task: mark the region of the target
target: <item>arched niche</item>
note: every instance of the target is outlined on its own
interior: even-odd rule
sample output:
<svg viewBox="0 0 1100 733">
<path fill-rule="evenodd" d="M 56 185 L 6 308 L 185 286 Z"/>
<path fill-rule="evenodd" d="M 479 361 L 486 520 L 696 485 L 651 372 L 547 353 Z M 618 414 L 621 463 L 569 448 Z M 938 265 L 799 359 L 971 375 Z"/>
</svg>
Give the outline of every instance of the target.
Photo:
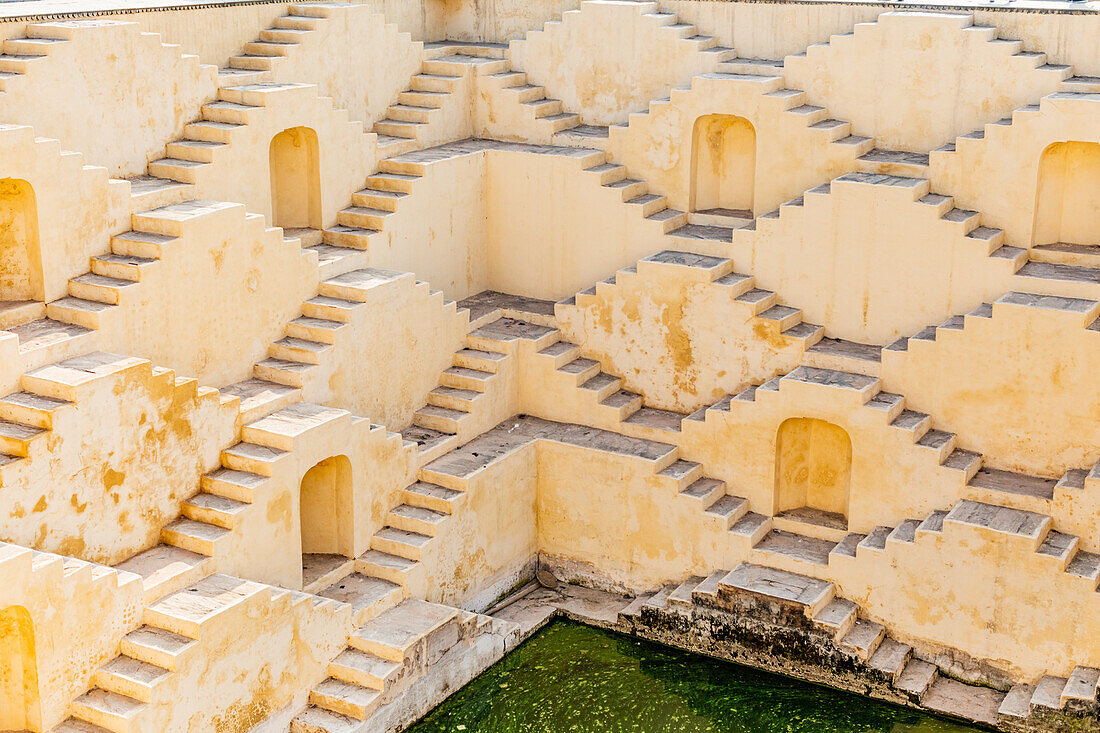
<svg viewBox="0 0 1100 733">
<path fill-rule="evenodd" d="M 321 212 L 321 185 L 319 165 L 319 146 L 316 132 L 309 127 L 295 127 L 283 131 L 274 136 L 270 144 L 269 157 L 273 224 L 284 229 L 312 228 L 322 229 Z"/>
<path fill-rule="evenodd" d="M 776 442 L 775 513 L 808 522 L 838 529 L 846 528 L 847 523 L 852 455 L 851 438 L 842 427 L 817 418 L 797 417 L 785 420 L 778 428 Z"/>
<path fill-rule="evenodd" d="M 1100 143 L 1092 142 L 1066 141 L 1054 143 L 1044 149 L 1039 160 L 1033 239 L 1035 245 L 1057 244 L 1100 245 Z"/>
<path fill-rule="evenodd" d="M 30 183 L 21 179 L 0 179 L 0 301 L 28 301 L 44 299 L 43 271 L 39 235 L 38 216 L 35 192 Z"/>
<path fill-rule="evenodd" d="M 699 117 L 693 126 L 690 201 L 691 212 L 710 213 L 730 217 L 753 218 L 756 154 L 756 134 L 752 123 L 745 118 L 724 114 L 713 114 Z"/>
</svg>

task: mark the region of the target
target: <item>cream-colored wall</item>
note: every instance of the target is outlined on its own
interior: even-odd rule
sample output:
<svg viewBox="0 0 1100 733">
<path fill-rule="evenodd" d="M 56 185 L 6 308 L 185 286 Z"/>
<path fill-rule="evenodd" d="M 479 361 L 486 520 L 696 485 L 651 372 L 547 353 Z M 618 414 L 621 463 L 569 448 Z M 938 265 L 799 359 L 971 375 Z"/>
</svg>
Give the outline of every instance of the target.
<svg viewBox="0 0 1100 733">
<path fill-rule="evenodd" d="M 1011 294 L 993 304 L 993 318 L 966 318 L 965 329 L 939 329 L 934 341 L 910 340 L 907 351 L 883 351 L 883 379 L 890 389 L 904 394 L 913 408 L 936 416 L 937 428 L 957 433 L 962 447 L 983 453 L 985 465 L 1029 474 L 1057 478 L 1070 468 L 1090 468 L 1100 457 L 1100 437 L 1095 432 L 1100 410 L 1087 386 L 1100 359 L 1100 333 L 1084 328 L 1096 319 L 1098 308 L 1096 302 Z"/>
<path fill-rule="evenodd" d="M 484 243 L 487 237 L 485 160 L 481 153 L 450 158 L 427 166 L 424 177 L 414 182 L 414 192 L 400 202 L 397 213 L 387 217 L 383 235 L 372 238 L 369 258 L 372 266 L 415 273 L 417 277 L 442 290 L 448 298 L 461 299 L 488 288 L 488 266 Z"/>
<path fill-rule="evenodd" d="M 804 56 L 787 56 L 782 73 L 788 85 L 807 92 L 810 103 L 828 107 L 832 116 L 852 122 L 854 133 L 875 138 L 878 147 L 925 152 L 1010 114 L 1014 110 L 1055 91 L 1065 72 L 1036 68 L 1041 59 L 1013 54 L 1017 50 L 1010 44 L 993 42 L 997 29 L 974 28 L 972 15 L 957 13 L 886 12 L 873 23 L 856 24 L 851 35 L 833 36 L 829 43 L 809 46 Z"/>
<path fill-rule="evenodd" d="M 670 87 L 686 84 L 694 75 L 714 71 L 720 59 L 719 54 L 702 52 L 696 43 L 683 39 L 675 29 L 665 28 L 675 19 L 654 14 L 653 6 L 644 3 L 591 0 L 580 3 L 580 10 L 565 12 L 560 22 L 547 24 L 543 30 L 529 32 L 525 39 L 511 42 L 509 51 L 513 64 L 527 73 L 530 82 L 545 87 L 549 96 L 563 101 L 566 110 L 580 115 L 584 123 L 605 125 L 625 122 L 629 113 L 644 109 L 651 100 L 664 96 Z"/>
<path fill-rule="evenodd" d="M 728 493 L 749 499 L 751 510 L 768 516 L 775 513 L 776 442 L 779 426 L 790 417 L 812 417 L 840 427 L 851 437 L 852 451 L 847 530 L 866 534 L 879 525 L 894 526 L 907 518 L 920 517 L 955 503 L 967 478 L 962 471 L 941 466 L 938 452 L 915 444 L 912 432 L 890 426 L 893 417 L 885 410 L 866 405 L 874 379 L 864 377 L 857 388 L 826 386 L 786 378 L 779 381 L 779 390 L 757 389 L 753 401 L 732 399 L 728 411 L 709 411 L 704 421 L 685 421 L 681 441 L 686 457 L 704 464 L 708 475 L 726 481 Z"/>
<path fill-rule="evenodd" d="M 624 388 L 645 395 L 647 406 L 687 413 L 716 401 L 753 383 L 759 383 L 795 367 L 802 357 L 802 343 L 780 332 L 777 322 L 757 318 L 752 305 L 736 300 L 742 288 L 711 281 L 707 271 L 683 267 L 668 267 L 642 262 L 637 273 L 619 271 L 614 285 L 598 284 L 594 294 L 577 294 L 575 306 L 559 305 L 556 312 L 566 339 L 581 346 L 586 358 L 599 359 L 604 371 L 624 378 Z"/>
<path fill-rule="evenodd" d="M 308 688 L 326 678 L 328 662 L 341 651 L 352 628 L 350 606 L 329 602 L 315 606 L 315 597 L 286 591 L 223 575 L 207 578 L 202 585 L 223 588 L 223 596 L 243 596 L 228 610 L 217 614 L 215 621 L 202 623 L 196 649 L 189 653 L 181 666 L 153 689 L 153 698 L 136 717 L 135 723 L 144 729 L 178 733 L 201 730 L 249 730 L 296 698 L 301 688 Z M 180 700 L 190 701 L 186 709 L 181 709 Z M 249 628 L 263 633 L 244 633 Z"/>
<path fill-rule="evenodd" d="M 374 133 L 364 134 L 362 122 L 350 121 L 348 111 L 335 108 L 331 99 L 319 96 L 317 86 L 294 83 L 267 83 L 222 90 L 220 98 L 233 103 L 255 106 L 246 112 L 244 126 L 233 129 L 229 144 L 214 150 L 211 163 L 187 169 L 187 182 L 195 184 L 194 193 L 199 198 L 243 203 L 250 211 L 264 214 L 272 224 L 271 142 L 279 133 L 292 128 L 305 127 L 317 136 L 317 171 L 320 194 L 320 225 L 327 226 L 335 223 L 337 211 L 347 206 L 353 192 L 359 190 L 368 175 L 376 170 L 380 158 Z M 155 166 L 150 170 L 154 174 L 160 173 Z"/>
<path fill-rule="evenodd" d="M 1044 149 L 1055 143 L 1070 141 L 1100 143 L 1100 102 L 1095 95 L 1055 95 L 1040 100 L 1039 109 L 1014 113 L 1012 125 L 988 125 L 983 139 L 959 138 L 954 152 L 933 152 L 930 156 L 930 178 L 936 191 L 951 194 L 965 207 L 981 209 L 984 224 L 1004 229 L 1007 243 L 1021 248 L 1033 245 L 1040 162 Z"/>
<path fill-rule="evenodd" d="M 562 13 L 577 8 L 580 0 L 495 0 L 489 4 L 472 0 L 459 0 L 458 2 L 424 3 L 423 9 L 429 40 L 495 41 L 500 42 L 521 38 L 530 30 L 541 27 L 544 23 L 558 20 Z M 395 16 L 387 10 L 387 18 Z"/>
<path fill-rule="evenodd" d="M 627 166 L 632 176 L 646 181 L 654 191 L 668 195 L 672 206 L 682 210 L 691 209 L 694 125 L 699 118 L 713 114 L 731 115 L 745 119 L 753 126 L 756 136 L 755 171 L 743 171 L 738 176 L 752 181 L 754 213 L 759 216 L 811 188 L 854 168 L 854 159 L 863 152 L 859 146 L 834 143 L 837 132 L 809 127 L 817 119 L 787 111 L 802 104 L 798 98 L 772 94 L 784 87 L 780 79 L 769 80 L 759 77 L 703 76 L 692 79 L 690 90 L 674 89 L 669 102 L 652 102 L 647 113 L 630 115 L 628 126 L 610 128 L 607 150 L 612 160 Z"/>
<path fill-rule="evenodd" d="M 30 127 L 3 126 L 0 130 L 0 156 L 4 161 L 0 177 L 24 180 L 33 188 L 43 275 L 43 290 L 35 296 L 37 300 L 49 301 L 62 297 L 66 292 L 68 279 L 87 271 L 89 256 L 106 252 L 110 235 L 128 228 L 129 186 L 122 182 L 108 180 L 106 168 L 84 166 L 82 155 L 62 152 L 62 146 L 57 140 L 35 139 L 36 131 Z"/>
<path fill-rule="evenodd" d="M 0 468 L 4 504 L 2 537 L 12 542 L 111 565 L 157 543 L 162 525 L 178 514 L 180 501 L 198 491 L 199 476 L 217 465 L 218 451 L 233 440 L 236 402 L 223 403 L 217 392 L 203 388 L 196 391 L 195 380 L 178 380 L 173 372 L 154 368 L 147 360 L 99 353 L 84 358 L 44 368 L 23 376 L 23 389 L 73 403 L 52 414 L 52 428 L 30 441 L 28 457 Z"/>
<path fill-rule="evenodd" d="M 537 552 L 535 507 L 537 491 L 535 445 L 527 444 L 475 473 L 467 479 L 447 482 L 448 487 L 465 491 L 459 508 L 444 524 L 442 532 L 433 539 L 418 565 L 417 573 L 407 588 L 412 595 L 436 602 L 458 605 L 480 598 L 481 602 L 495 600 L 484 597 L 484 593 L 495 587 L 500 591 L 515 585 Z"/>
<path fill-rule="evenodd" d="M 663 0 L 662 7 L 676 13 L 683 22 L 694 23 L 707 33 L 717 36 L 722 44 L 737 49 L 738 56 L 745 58 L 781 59 L 787 55 L 801 53 L 811 44 L 824 43 L 833 35 L 851 32 L 857 23 L 874 21 L 878 15 L 892 10 L 870 5 L 830 3 L 741 2 L 722 0 Z M 1100 73 L 1100 51 L 1095 42 L 1100 23 L 1100 17 L 1091 11 L 1042 13 L 998 8 L 994 10 L 976 7 L 971 10 L 976 25 L 997 27 L 1000 38 L 1024 40 L 1026 51 L 1045 52 L 1052 63 L 1074 64 L 1078 74 L 1093 75 Z"/>
<path fill-rule="evenodd" d="M 523 151 L 493 150 L 489 154 L 486 207 L 488 212 L 486 257 L 488 270 L 487 288 L 542 299 L 558 300 L 601 280 L 623 265 L 662 249 L 663 231 L 660 223 L 644 219 L 640 207 L 623 205 L 621 190 L 601 187 L 598 173 L 585 171 L 601 162 L 602 155 L 576 150 L 548 155 Z"/>
<path fill-rule="evenodd" d="M 215 68 L 200 65 L 195 57 L 181 54 L 179 47 L 162 45 L 159 35 L 145 33 L 139 24 L 105 20 L 72 20 L 30 25 L 25 31 L 33 37 L 63 39 L 40 49 L 47 55 L 29 61 L 26 75 L 9 80 L 0 96 L 0 119 L 33 126 L 38 134 L 60 139 L 64 148 L 82 152 L 88 163 L 106 167 L 112 176 L 128 176 L 144 173 L 147 161 L 158 156 L 166 140 L 179 136 L 185 124 L 191 121 L 201 103 L 215 94 Z"/>
<path fill-rule="evenodd" d="M 918 532 L 915 543 L 887 542 L 885 551 L 858 549 L 856 559 L 840 557 L 828 569 L 839 585 L 841 595 L 859 604 L 872 618 L 884 622 L 891 636 L 930 655 L 953 648 L 976 660 L 984 660 L 1020 681 L 1036 684 L 1043 675 L 1068 676 L 1075 665 L 1094 666 L 1100 663 L 1100 631 L 1097 627 L 1099 596 L 1088 580 L 1065 572 L 1056 558 L 1036 553 L 1038 542 L 1031 538 L 947 520 L 941 533 Z M 971 660 L 958 659 L 963 666 Z"/>
<path fill-rule="evenodd" d="M 60 556 L 37 553 L 17 545 L 0 543 L 0 609 L 19 607 L 25 609 L 31 618 L 37 671 L 38 719 L 31 719 L 32 730 L 49 730 L 66 718 L 69 701 L 87 689 L 96 668 L 116 655 L 119 639 L 140 623 L 142 600 L 141 580 L 138 576 Z M 77 608 L 90 609 L 86 612 L 76 612 Z"/>
<path fill-rule="evenodd" d="M 119 305 L 105 319 L 98 335 L 103 348 L 147 358 L 213 386 L 223 386 L 250 377 L 254 363 L 264 358 L 268 344 L 282 336 L 288 321 L 300 314 L 302 302 L 316 292 L 318 272 L 315 253 L 301 249 L 297 242 L 284 242 L 279 231 L 267 228 L 259 214 L 246 214 L 243 206 L 224 202 L 204 202 L 148 212 L 135 216 L 135 223 L 147 230 L 176 236 L 159 247 L 159 261 L 144 267 L 140 281 L 122 291 Z"/>
<path fill-rule="evenodd" d="M 399 31 L 398 26 L 368 4 L 349 3 L 323 9 L 327 17 L 319 22 L 317 30 L 303 35 L 298 46 L 290 51 L 285 59 L 276 62 L 270 78 L 274 81 L 317 83 L 320 94 L 332 98 L 335 107 L 348 110 L 351 119 L 366 122 L 368 126 L 384 116 L 387 107 L 396 101 L 397 94 L 408 87 L 409 79 L 420 70 L 423 43 L 413 41 L 408 33 Z"/>
<path fill-rule="evenodd" d="M 759 286 L 780 293 L 785 303 L 803 310 L 805 320 L 824 326 L 829 337 L 882 345 L 968 311 L 1010 289 L 1014 269 L 1010 260 L 990 257 L 987 242 L 967 237 L 964 226 L 941 218 L 950 202 L 923 203 L 929 186 L 916 179 L 901 179 L 894 184 L 880 185 L 873 180 L 843 179 L 834 180 L 828 189 L 805 192 L 803 206 L 783 206 L 777 218 L 758 218 L 755 231 L 736 230 L 733 248 L 736 269 L 756 275 Z"/>
<path fill-rule="evenodd" d="M 656 587 L 673 578 L 707 574 L 723 563 L 726 539 L 718 521 L 706 522 L 698 504 L 678 495 L 675 482 L 655 475 L 652 462 L 546 441 L 539 447 L 538 478 L 538 535 L 540 555 L 550 557 L 568 579 L 583 579 L 595 569 L 612 588 Z"/>
<path fill-rule="evenodd" d="M 440 373 L 451 365 L 454 352 L 461 347 L 468 325 L 468 316 L 457 312 L 454 303 L 445 304 L 442 292 L 431 291 L 428 283 L 416 283 L 409 272 L 399 279 L 387 281 L 376 286 L 346 292 L 364 304 L 352 310 L 348 323 L 336 334 L 334 347 L 319 358 L 320 364 L 303 378 L 303 395 L 307 401 L 340 405 L 356 414 L 393 429 L 403 429 L 411 423 L 414 411 L 423 406 L 429 391 L 437 386 Z"/>
</svg>

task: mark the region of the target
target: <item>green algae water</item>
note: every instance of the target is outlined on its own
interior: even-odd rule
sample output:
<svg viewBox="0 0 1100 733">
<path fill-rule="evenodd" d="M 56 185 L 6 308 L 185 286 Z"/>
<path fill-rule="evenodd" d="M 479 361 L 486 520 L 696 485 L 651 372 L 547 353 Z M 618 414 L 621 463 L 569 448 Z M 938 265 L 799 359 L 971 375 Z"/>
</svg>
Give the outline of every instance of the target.
<svg viewBox="0 0 1100 733">
<path fill-rule="evenodd" d="M 664 647 L 646 641 L 569 622 L 556 622 L 539 632 L 407 730 L 415 733 L 730 733 L 964 733 L 978 729 L 941 720 L 905 709 L 741 666 Z"/>
</svg>

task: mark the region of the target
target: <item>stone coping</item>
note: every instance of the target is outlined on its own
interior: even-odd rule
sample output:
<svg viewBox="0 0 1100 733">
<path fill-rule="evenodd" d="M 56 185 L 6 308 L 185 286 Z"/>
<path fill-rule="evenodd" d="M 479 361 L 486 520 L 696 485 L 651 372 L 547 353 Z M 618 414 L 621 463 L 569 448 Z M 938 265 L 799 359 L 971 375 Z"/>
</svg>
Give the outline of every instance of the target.
<svg viewBox="0 0 1100 733">
<path fill-rule="evenodd" d="M 168 3 L 163 0 L 0 0 L 0 22 L 24 22 L 149 12 L 184 11 L 215 7 L 227 7 L 276 4 L 287 4 L 289 0 L 178 0 Z M 970 2 L 927 0 L 908 2 L 904 0 L 679 0 L 683 2 L 715 2 L 768 4 L 880 6 L 889 9 L 960 11 L 969 12 L 980 10 L 1033 13 L 1074 14 L 1090 15 L 1100 13 L 1100 0 L 1073 1 L 1069 0 L 991 0 Z"/>
</svg>

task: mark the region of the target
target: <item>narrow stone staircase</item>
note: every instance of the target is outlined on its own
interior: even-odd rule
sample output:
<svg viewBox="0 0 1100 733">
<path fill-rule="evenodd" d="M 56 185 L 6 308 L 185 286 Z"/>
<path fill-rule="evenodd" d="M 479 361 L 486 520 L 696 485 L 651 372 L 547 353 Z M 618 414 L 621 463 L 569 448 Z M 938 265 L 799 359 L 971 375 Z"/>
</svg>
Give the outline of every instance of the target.
<svg viewBox="0 0 1100 733">
<path fill-rule="evenodd" d="M 262 30 L 256 40 L 245 45 L 241 54 L 229 58 L 227 65 L 218 70 L 218 83 L 220 87 L 231 87 L 270 81 L 271 73 L 282 60 L 294 52 L 306 36 L 319 29 L 327 16 L 325 9 L 331 4 L 323 3 L 287 4 L 286 15 L 276 17 L 269 28 Z"/>
<path fill-rule="evenodd" d="M 754 644 L 792 649 L 792 662 L 809 669 L 828 668 L 836 670 L 834 684 L 862 690 L 879 690 L 877 696 L 903 700 L 941 713 L 959 715 L 993 725 L 1006 694 L 987 688 L 970 686 L 939 675 L 938 667 L 915 656 L 910 646 L 890 638 L 881 624 L 861 617 L 859 606 L 839 596 L 835 584 L 808 576 L 751 563 L 743 563 L 731 571 L 719 570 L 705 578 L 695 576 L 674 588 L 666 588 L 649 597 L 641 596 L 620 614 L 620 621 L 643 636 L 654 634 L 668 619 L 706 617 L 728 628 L 745 648 L 744 657 L 768 667 L 769 659 L 757 658 Z M 735 652 L 716 642 L 706 651 L 727 655 Z"/>
<path fill-rule="evenodd" d="M 1098 264 L 1089 258 L 1080 258 L 1077 253 L 1067 253 L 1064 261 L 1053 263 L 1042 260 L 1050 257 L 1050 250 L 1040 250 L 1036 256 L 1031 250 L 1006 244 L 1003 230 L 983 225 L 980 212 L 956 207 L 953 196 L 931 193 L 931 182 L 926 178 L 858 172 L 841 175 L 833 181 L 806 191 L 803 195 L 784 203 L 777 209 L 762 215 L 745 229 L 754 230 L 766 226 L 769 220 L 782 220 L 785 212 L 803 207 L 809 197 L 830 195 L 834 186 L 885 186 L 897 189 L 906 189 L 911 193 L 915 205 L 931 207 L 938 218 L 989 257 L 991 264 L 1005 269 L 1011 286 L 1020 290 L 1055 295 L 1100 299 L 1100 268 L 1088 266 Z"/>
<path fill-rule="evenodd" d="M 453 654 L 475 643 L 480 636 L 493 635 L 499 637 L 502 646 L 510 646 L 518 636 L 518 627 L 508 622 L 426 601 L 410 599 L 359 625 L 349 639 L 348 645 L 329 665 L 329 676 L 310 691 L 308 705 L 291 722 L 290 733 L 346 733 L 362 729 L 362 722 L 406 691 L 419 680 L 432 673 L 434 667 L 449 653 Z"/>
<path fill-rule="evenodd" d="M 201 657 L 221 650 L 206 648 L 219 641 L 207 639 L 208 634 L 235 624 L 245 623 L 256 606 L 276 606 L 288 611 L 294 607 L 308 604 L 317 609 L 337 606 L 337 601 L 280 589 L 224 575 L 212 575 L 149 604 L 144 609 L 141 626 L 121 639 L 121 654 L 95 671 L 92 690 L 74 700 L 70 708 L 73 717 L 59 730 L 66 731 L 89 730 L 80 721 L 117 733 L 128 733 L 149 729 L 148 713 L 170 693 L 173 675 L 184 673 L 191 664 L 209 664 Z"/>
</svg>

